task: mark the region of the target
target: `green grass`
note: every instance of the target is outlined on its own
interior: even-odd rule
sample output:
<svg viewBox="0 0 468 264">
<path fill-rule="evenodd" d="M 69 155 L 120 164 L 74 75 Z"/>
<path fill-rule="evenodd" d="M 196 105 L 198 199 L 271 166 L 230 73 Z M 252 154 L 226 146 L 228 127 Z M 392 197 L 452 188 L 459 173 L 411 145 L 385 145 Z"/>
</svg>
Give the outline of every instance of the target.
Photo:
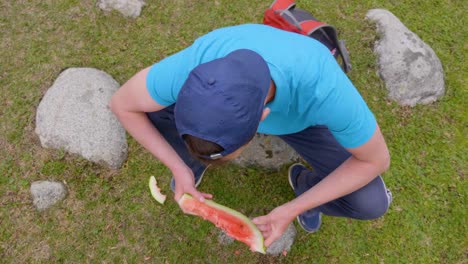
<svg viewBox="0 0 468 264">
<path fill-rule="evenodd" d="M 137 19 L 126 19 L 116 12 L 106 14 L 97 9 L 94 1 L 61 0 L 53 1 L 4 1 L 0 2 L 0 257 L 3 263 L 126 263 L 435 263 L 466 263 L 468 251 L 466 214 L 467 128 L 467 109 L 466 16 L 467 4 L 462 1 L 437 0 L 427 1 L 337 1 L 298 1 L 300 6 L 338 28 L 350 51 L 354 68 L 350 76 L 377 116 L 392 155 L 392 166 L 384 176 L 396 199 L 387 215 L 375 221 L 361 221 L 324 217 L 323 227 L 318 234 L 308 235 L 299 228 L 296 241 L 287 257 L 274 257 L 251 253 L 240 242 L 225 246 L 218 244 L 218 232 L 211 224 L 195 217 L 184 215 L 171 199 L 163 208 L 151 198 L 146 184 L 150 175 L 156 175 L 164 192 L 169 193 L 170 173 L 129 137 L 129 158 L 120 170 L 111 170 L 57 150 L 42 149 L 34 131 L 36 110 L 41 98 L 62 70 L 71 67 L 94 67 L 105 71 L 122 83 L 139 70 L 175 52 L 189 44 L 197 37 L 218 27 L 250 22 L 261 22 L 263 10 L 269 6 L 270 1 L 224 1 L 150 1 Z M 376 58 L 371 49 L 376 38 L 374 26 L 363 18 L 370 8 L 387 8 L 435 50 L 443 64 L 447 93 L 440 101 L 430 105 L 407 108 L 387 100 L 384 85 L 376 73 Z M 248 215 L 262 214 L 293 198 L 286 179 L 286 167 L 274 172 L 258 168 L 242 168 L 229 165 L 210 170 L 200 189 L 214 193 L 217 201 L 239 210 Z M 66 182 L 70 192 L 67 199 L 43 213 L 35 212 L 28 189 L 33 181 L 46 179 Z"/>
</svg>

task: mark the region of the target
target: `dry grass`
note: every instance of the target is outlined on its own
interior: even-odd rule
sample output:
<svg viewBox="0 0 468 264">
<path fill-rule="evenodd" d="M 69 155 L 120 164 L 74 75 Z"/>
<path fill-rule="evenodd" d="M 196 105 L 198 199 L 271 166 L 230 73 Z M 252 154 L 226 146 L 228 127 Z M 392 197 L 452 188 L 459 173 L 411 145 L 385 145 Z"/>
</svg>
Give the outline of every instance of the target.
<svg viewBox="0 0 468 264">
<path fill-rule="evenodd" d="M 250 253 L 240 242 L 224 247 L 217 242 L 218 232 L 212 225 L 199 219 L 183 215 L 171 200 L 162 208 L 152 200 L 147 189 L 149 175 L 156 175 L 165 193 L 169 193 L 170 173 L 133 141 L 129 139 L 129 158 L 120 170 L 111 170 L 58 150 L 43 149 L 35 133 L 35 111 L 43 95 L 62 71 L 70 67 L 93 67 L 103 70 L 122 83 L 139 70 L 183 48 L 203 33 L 222 26 L 261 21 L 263 11 L 271 1 L 179 1 L 149 1 L 139 18 L 127 19 L 115 12 L 105 13 L 97 9 L 93 0 L 31 1 L 0 1 L 0 203 L 0 259 L 6 263 L 224 263 L 465 263 L 467 255 L 466 224 L 467 119 L 465 75 L 468 66 L 465 62 L 466 44 L 462 41 L 466 35 L 466 6 L 459 1 L 400 2 L 376 1 L 298 1 L 300 6 L 337 27 L 351 52 L 354 68 L 350 76 L 376 114 L 392 154 L 392 168 L 384 175 L 396 198 L 389 213 L 379 220 L 363 222 L 325 217 L 322 231 L 309 236 L 300 230 L 292 250 L 287 257 L 273 257 Z M 375 60 L 372 48 L 375 37 L 373 26 L 363 20 L 366 10 L 384 6 L 392 11 L 433 48 L 442 61 L 446 77 L 447 93 L 441 101 L 431 105 L 412 108 L 400 107 L 387 100 L 383 83 L 377 78 Z M 286 180 L 286 167 L 276 173 L 262 169 L 227 166 L 210 170 L 201 188 L 215 194 L 217 200 L 250 215 L 262 214 L 293 197 Z M 47 179 L 66 182 L 69 192 L 66 200 L 39 214 L 33 207 L 29 190 L 31 182 Z"/>
</svg>

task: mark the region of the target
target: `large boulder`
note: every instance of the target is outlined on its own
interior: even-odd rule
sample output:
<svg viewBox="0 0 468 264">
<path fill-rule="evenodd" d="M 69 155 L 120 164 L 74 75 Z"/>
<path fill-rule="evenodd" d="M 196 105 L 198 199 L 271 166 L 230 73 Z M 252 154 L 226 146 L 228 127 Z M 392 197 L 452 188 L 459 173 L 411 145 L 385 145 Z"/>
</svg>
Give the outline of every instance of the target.
<svg viewBox="0 0 468 264">
<path fill-rule="evenodd" d="M 45 94 L 38 107 L 36 117 L 36 132 L 43 147 L 58 149 L 62 149 L 70 153 L 77 154 L 93 162 L 106 164 L 112 168 L 120 168 L 127 157 L 127 146 L 125 130 L 110 110 L 108 104 L 113 93 L 119 88 L 119 84 L 108 74 L 100 70 L 89 68 L 71 68 L 62 72 Z"/>
<path fill-rule="evenodd" d="M 366 18 L 376 23 L 378 32 L 381 36 L 375 45 L 375 51 L 378 57 L 379 74 L 384 81 L 389 92 L 389 98 L 397 102 L 401 105 L 413 106 L 419 103 L 424 104 L 433 102 L 444 95 L 445 89 L 443 71 L 441 63 L 434 51 L 415 34 L 408 29 L 397 17 L 387 10 L 381 9 L 373 9 L 368 11 Z"/>
<path fill-rule="evenodd" d="M 97 5 L 99 8 L 105 11 L 109 11 L 116 10 L 118 11 L 125 16 L 128 17 L 134 18 L 139 16 L 141 12 L 142 7 L 146 4 L 144 0 L 98 0 Z"/>
<path fill-rule="evenodd" d="M 278 169 L 282 166 L 291 163 L 300 159 L 299 155 L 288 145 L 282 140 L 279 137 L 261 134 L 257 134 L 249 145 L 238 158 L 236 158 L 233 162 L 241 166 L 249 166 L 253 165 L 271 169 Z"/>
</svg>

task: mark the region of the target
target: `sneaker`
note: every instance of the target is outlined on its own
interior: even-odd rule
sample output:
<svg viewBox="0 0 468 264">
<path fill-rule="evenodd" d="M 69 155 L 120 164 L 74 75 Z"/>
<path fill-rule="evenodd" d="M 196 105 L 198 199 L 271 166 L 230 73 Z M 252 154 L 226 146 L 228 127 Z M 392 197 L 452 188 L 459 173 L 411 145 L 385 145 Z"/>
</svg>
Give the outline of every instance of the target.
<svg viewBox="0 0 468 264">
<path fill-rule="evenodd" d="M 296 217 L 299 224 L 305 231 L 309 233 L 313 233 L 317 232 L 320 228 L 322 220 L 322 213 L 313 209 L 305 212 Z"/>
<path fill-rule="evenodd" d="M 318 231 L 321 225 L 321 213 L 313 209 L 311 209 L 297 216 L 297 220 L 299 224 L 305 231 L 309 233 L 313 233 Z M 300 186 L 298 184 L 298 179 L 301 174 L 303 170 L 307 170 L 306 167 L 299 163 L 295 163 L 289 167 L 288 178 L 290 185 L 297 196 L 298 196 L 304 192 L 303 190 L 300 190 Z"/>
<path fill-rule="evenodd" d="M 195 174 L 195 187 L 197 187 L 199 186 L 204 175 L 206 171 L 210 165 L 209 163 L 208 165 L 198 170 Z M 170 187 L 173 192 L 175 191 L 175 181 L 173 176 L 170 183 Z M 199 172 L 201 173 L 198 173 Z"/>
<path fill-rule="evenodd" d="M 299 192 L 298 183 L 297 181 L 302 171 L 307 169 L 306 167 L 299 163 L 295 163 L 289 167 L 288 173 L 288 177 L 289 183 L 295 193 L 297 197 L 303 193 Z"/>
</svg>

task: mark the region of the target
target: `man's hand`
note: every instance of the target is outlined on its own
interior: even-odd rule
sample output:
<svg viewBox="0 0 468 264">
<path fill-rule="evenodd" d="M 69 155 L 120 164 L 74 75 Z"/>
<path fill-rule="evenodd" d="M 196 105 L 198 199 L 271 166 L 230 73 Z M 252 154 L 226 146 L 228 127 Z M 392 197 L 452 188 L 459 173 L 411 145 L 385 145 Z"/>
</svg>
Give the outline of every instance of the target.
<svg viewBox="0 0 468 264">
<path fill-rule="evenodd" d="M 257 217 L 253 219 L 253 223 L 257 225 L 263 236 L 265 240 L 264 244 L 267 248 L 274 242 L 281 237 L 284 232 L 287 228 L 289 224 L 293 221 L 295 216 L 289 211 L 285 205 L 277 207 L 268 214 L 264 216 Z"/>
<path fill-rule="evenodd" d="M 185 193 L 189 194 L 196 199 L 197 199 L 202 202 L 204 202 L 205 198 L 208 199 L 212 199 L 212 195 L 207 193 L 203 193 L 198 191 L 195 186 L 194 176 L 191 170 L 189 169 L 183 174 L 185 175 L 180 175 L 174 176 L 175 182 L 175 193 L 174 197 L 177 202 L 180 200 L 181 196 Z"/>
</svg>

